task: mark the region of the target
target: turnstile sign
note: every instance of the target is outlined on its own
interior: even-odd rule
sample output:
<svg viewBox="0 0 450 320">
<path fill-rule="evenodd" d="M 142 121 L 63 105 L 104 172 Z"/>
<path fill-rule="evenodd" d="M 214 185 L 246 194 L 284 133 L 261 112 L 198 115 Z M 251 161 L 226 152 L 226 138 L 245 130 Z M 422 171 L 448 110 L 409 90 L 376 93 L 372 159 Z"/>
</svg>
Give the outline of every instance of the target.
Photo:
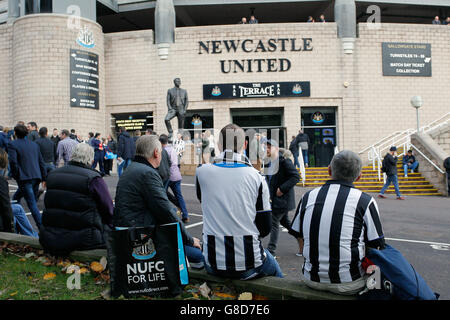
<svg viewBox="0 0 450 320">
<path fill-rule="evenodd" d="M 431 44 L 419 43 L 382 43 L 382 56 L 383 76 L 407 76 L 428 77 L 432 77 Z"/>
</svg>

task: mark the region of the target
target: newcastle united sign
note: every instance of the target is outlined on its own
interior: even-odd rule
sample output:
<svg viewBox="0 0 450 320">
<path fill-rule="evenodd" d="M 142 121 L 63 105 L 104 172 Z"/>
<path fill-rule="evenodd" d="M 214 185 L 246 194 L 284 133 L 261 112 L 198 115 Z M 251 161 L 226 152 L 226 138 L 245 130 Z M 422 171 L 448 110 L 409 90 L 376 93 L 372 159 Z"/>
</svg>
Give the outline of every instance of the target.
<svg viewBox="0 0 450 320">
<path fill-rule="evenodd" d="M 292 97 L 310 97 L 310 82 L 269 82 L 267 83 L 247 83 L 225 84 L 209 84 L 203 85 L 203 100 L 214 99 L 229 99 L 252 98 Z"/>
</svg>

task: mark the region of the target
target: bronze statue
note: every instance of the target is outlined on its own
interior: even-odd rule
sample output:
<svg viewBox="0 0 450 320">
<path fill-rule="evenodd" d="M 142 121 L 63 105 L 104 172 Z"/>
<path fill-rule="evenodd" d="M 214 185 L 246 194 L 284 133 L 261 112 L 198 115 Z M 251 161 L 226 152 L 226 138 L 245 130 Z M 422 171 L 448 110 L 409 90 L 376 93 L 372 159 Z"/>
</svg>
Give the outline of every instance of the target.
<svg viewBox="0 0 450 320">
<path fill-rule="evenodd" d="M 169 134 L 168 136 L 171 141 L 173 134 L 173 132 L 170 122 L 176 116 L 178 120 L 178 129 L 183 131 L 186 111 L 188 107 L 188 99 L 187 90 L 180 88 L 181 80 L 177 77 L 174 81 L 175 87 L 168 90 L 167 95 L 167 100 L 168 112 L 165 118 L 165 123 Z"/>
</svg>

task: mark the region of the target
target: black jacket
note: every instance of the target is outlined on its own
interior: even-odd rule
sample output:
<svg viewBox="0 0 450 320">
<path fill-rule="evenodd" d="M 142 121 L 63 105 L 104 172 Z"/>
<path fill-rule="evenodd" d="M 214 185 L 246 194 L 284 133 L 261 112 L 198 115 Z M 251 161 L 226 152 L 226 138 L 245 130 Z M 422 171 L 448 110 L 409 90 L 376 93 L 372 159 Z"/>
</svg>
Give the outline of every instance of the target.
<svg viewBox="0 0 450 320">
<path fill-rule="evenodd" d="M 297 139 L 293 139 L 290 144 L 289 149 L 293 154 L 295 154 L 299 152 L 299 149 Z"/>
<path fill-rule="evenodd" d="M 271 199 L 272 203 L 272 209 L 279 209 L 283 210 L 288 211 L 295 209 L 295 195 L 294 186 L 299 182 L 300 178 L 299 174 L 297 170 L 291 160 L 284 158 L 280 153 L 279 157 L 277 173 L 271 176 L 266 176 L 266 181 L 267 179 Z M 283 194 L 280 198 L 276 194 L 276 193 L 279 188 Z M 275 160 L 274 164 L 275 166 L 277 162 Z"/>
<path fill-rule="evenodd" d="M 310 142 L 310 140 L 309 135 L 308 135 L 304 133 L 299 133 L 296 137 L 296 141 L 298 145 L 301 142 L 307 142 L 308 144 L 308 149 L 311 143 Z"/>
<path fill-rule="evenodd" d="M 34 142 L 39 146 L 41 154 L 45 163 L 54 162 L 56 162 L 57 159 L 56 144 L 52 142 L 49 138 L 44 137 L 40 137 Z"/>
<path fill-rule="evenodd" d="M 129 134 L 128 132 L 124 132 L 119 135 L 118 140 L 118 148 L 117 153 L 118 157 L 119 157 L 125 160 L 129 159 L 133 159 L 135 154 L 135 143 L 133 139 Z"/>
<path fill-rule="evenodd" d="M 10 200 L 9 193 L 8 182 L 4 178 L 0 176 L 0 232 L 14 232 L 14 223 Z"/>
<path fill-rule="evenodd" d="M 446 171 L 449 175 L 449 179 L 450 177 L 450 157 L 447 157 L 444 161 L 444 165 L 443 163 L 445 170 L 446 168 Z"/>
<path fill-rule="evenodd" d="M 385 169 L 385 171 L 388 176 L 397 175 L 397 163 L 398 157 L 394 157 L 389 153 L 387 153 L 383 160 L 383 166 Z"/>
<path fill-rule="evenodd" d="M 42 217 L 42 224 L 39 236 L 39 240 L 45 251 L 57 256 L 64 256 L 75 250 L 88 250 L 105 247 L 103 237 L 104 225 L 97 207 L 96 201 L 94 195 L 90 192 L 89 187 L 92 180 L 101 176 L 98 172 L 80 164 L 73 162 L 69 162 L 68 165 L 54 170 L 49 173 L 47 181 L 47 190 L 44 200 L 45 207 Z"/>
<path fill-rule="evenodd" d="M 113 218 L 113 225 L 116 227 L 139 227 L 152 226 L 176 222 L 180 223 L 184 244 L 193 245 L 193 239 L 186 230 L 182 222 L 180 222 L 176 214 L 176 209 L 169 200 L 158 171 L 145 159 L 137 155 L 119 180 L 116 191 L 115 202 L 115 206 Z"/>
<path fill-rule="evenodd" d="M 113 154 L 117 154 L 117 145 L 116 141 L 112 139 L 113 140 L 108 141 L 107 145 L 109 149 L 110 149 Z"/>
<path fill-rule="evenodd" d="M 160 165 L 157 170 L 158 170 L 159 173 L 164 184 L 167 180 L 169 180 L 170 176 L 170 171 L 171 163 L 170 158 L 167 152 L 163 147 L 162 149 L 162 156 L 161 160 Z"/>
</svg>

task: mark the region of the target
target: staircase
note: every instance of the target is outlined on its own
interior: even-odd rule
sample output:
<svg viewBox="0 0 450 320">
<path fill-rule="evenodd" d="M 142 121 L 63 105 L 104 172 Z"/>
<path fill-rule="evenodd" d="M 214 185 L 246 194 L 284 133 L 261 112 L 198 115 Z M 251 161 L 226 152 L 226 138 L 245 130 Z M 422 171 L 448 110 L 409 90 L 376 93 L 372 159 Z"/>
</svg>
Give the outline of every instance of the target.
<svg viewBox="0 0 450 320">
<path fill-rule="evenodd" d="M 423 177 L 420 172 L 416 173 L 412 173 L 408 172 L 408 177 L 404 177 L 404 173 L 402 165 L 402 156 L 400 156 L 397 165 L 400 191 L 402 195 L 434 196 L 438 196 L 441 195 L 438 190 Z M 362 177 L 358 182 L 354 183 L 355 187 L 367 193 L 379 193 L 384 184 L 383 179 L 378 180 L 378 170 L 377 166 L 374 171 L 372 166 L 364 166 L 362 169 Z M 304 187 L 316 188 L 322 185 L 330 178 L 327 167 L 318 167 L 314 168 L 306 168 L 306 178 Z M 386 194 L 395 194 L 394 186 L 391 184 L 385 193 Z M 301 182 L 296 185 L 302 186 Z"/>
</svg>

